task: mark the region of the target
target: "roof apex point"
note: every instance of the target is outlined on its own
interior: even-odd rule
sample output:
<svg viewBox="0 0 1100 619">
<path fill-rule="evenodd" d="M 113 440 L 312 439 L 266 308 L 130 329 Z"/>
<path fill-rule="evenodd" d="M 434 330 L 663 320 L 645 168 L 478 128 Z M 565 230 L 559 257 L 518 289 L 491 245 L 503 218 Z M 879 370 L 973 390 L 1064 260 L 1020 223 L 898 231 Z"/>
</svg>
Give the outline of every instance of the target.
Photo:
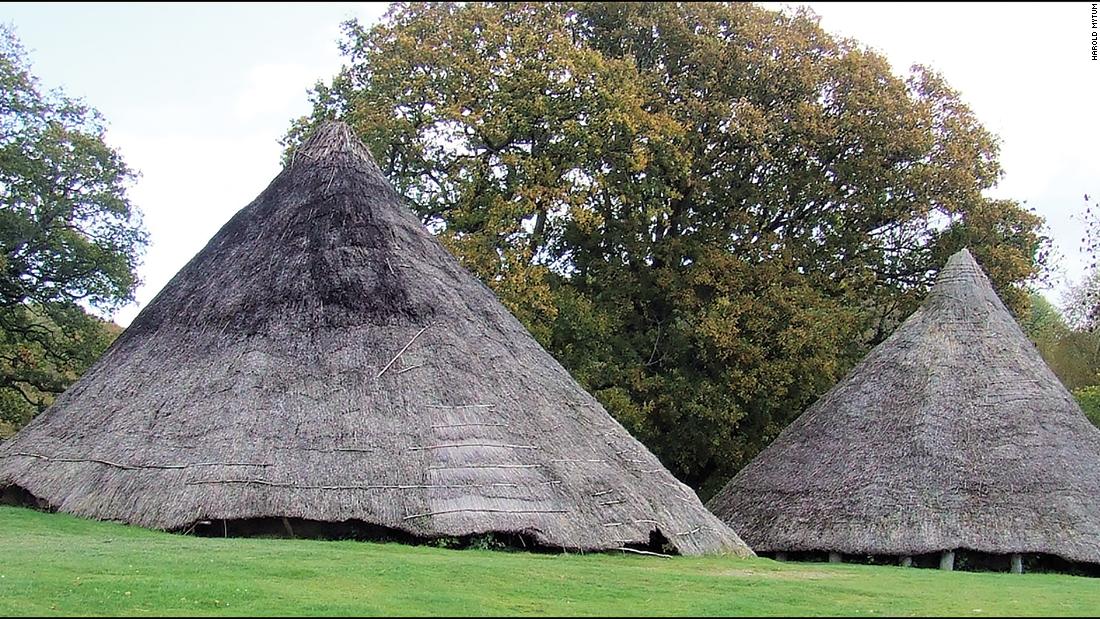
<svg viewBox="0 0 1100 619">
<path fill-rule="evenodd" d="M 349 125 L 342 121 L 329 120 L 319 123 L 295 151 L 293 161 L 297 161 L 299 157 L 304 157 L 309 160 L 319 160 L 342 154 L 347 154 L 367 160 L 373 167 L 377 167 L 369 150 L 354 133 Z"/>
<path fill-rule="evenodd" d="M 925 306 L 932 304 L 945 297 L 955 303 L 961 299 L 960 295 L 974 295 L 1007 312 L 995 291 L 990 280 L 969 250 L 964 248 L 951 255 L 937 276 L 935 282 L 926 299 Z M 973 304 L 969 302 L 963 305 Z"/>
<path fill-rule="evenodd" d="M 967 261 L 977 263 L 974 257 L 967 247 L 963 247 L 963 248 L 954 253 L 948 260 L 948 264 L 957 261 Z"/>
</svg>

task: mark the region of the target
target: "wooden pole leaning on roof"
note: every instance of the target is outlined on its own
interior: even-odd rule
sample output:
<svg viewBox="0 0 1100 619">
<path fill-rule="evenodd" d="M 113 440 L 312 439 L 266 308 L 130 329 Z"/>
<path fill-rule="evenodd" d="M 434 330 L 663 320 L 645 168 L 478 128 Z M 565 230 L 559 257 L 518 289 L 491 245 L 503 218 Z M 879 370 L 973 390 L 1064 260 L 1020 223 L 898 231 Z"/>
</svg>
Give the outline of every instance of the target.
<svg viewBox="0 0 1100 619">
<path fill-rule="evenodd" d="M 381 377 L 389 368 L 419 337 L 425 330 L 431 326 L 430 324 L 426 325 L 412 337 L 409 341 L 383 368 L 377 375 L 376 379 Z"/>
</svg>

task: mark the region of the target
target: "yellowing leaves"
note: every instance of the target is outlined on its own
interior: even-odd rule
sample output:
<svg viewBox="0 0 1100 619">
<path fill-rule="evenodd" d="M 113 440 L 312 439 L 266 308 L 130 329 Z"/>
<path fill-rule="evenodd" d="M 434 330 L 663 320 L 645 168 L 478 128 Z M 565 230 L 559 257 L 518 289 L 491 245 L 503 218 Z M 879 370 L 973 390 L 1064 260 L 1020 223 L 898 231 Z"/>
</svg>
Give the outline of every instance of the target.
<svg viewBox="0 0 1100 619">
<path fill-rule="evenodd" d="M 446 229 L 441 238 L 606 407 L 640 436 L 680 478 L 706 493 L 732 474 L 826 389 L 918 301 L 945 253 L 966 245 L 990 263 L 999 291 L 1009 290 L 1036 272 L 1040 222 L 1009 202 L 989 203 L 981 195 L 998 174 L 996 142 L 940 76 L 919 67 L 908 78 L 896 75 L 879 54 L 823 31 L 809 13 L 780 14 L 749 3 L 420 3 L 396 6 L 383 27 L 347 29 L 350 65 L 320 99 L 316 119 L 337 111 L 353 119 L 395 184 L 424 219 Z"/>
</svg>

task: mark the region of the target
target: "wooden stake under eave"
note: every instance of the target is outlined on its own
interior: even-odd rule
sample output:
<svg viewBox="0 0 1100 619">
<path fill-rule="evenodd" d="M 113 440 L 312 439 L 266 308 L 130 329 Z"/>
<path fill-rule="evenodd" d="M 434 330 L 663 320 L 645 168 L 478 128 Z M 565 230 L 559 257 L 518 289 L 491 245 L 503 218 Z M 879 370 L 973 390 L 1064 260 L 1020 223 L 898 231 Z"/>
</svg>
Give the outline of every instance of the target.
<svg viewBox="0 0 1100 619">
<path fill-rule="evenodd" d="M 1011 562 L 1010 572 L 1016 574 L 1022 574 L 1023 572 L 1022 555 L 1018 553 L 1013 553 L 1010 558 Z"/>
<path fill-rule="evenodd" d="M 953 571 L 955 555 L 954 550 L 946 550 L 941 554 L 940 569 L 946 571 Z"/>
</svg>

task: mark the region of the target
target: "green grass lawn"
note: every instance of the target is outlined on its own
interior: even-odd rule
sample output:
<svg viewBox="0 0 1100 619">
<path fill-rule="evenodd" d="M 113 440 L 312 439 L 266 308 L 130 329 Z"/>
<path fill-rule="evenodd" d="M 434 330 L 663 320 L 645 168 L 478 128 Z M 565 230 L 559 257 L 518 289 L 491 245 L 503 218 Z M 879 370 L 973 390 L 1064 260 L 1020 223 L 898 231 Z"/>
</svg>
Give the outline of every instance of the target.
<svg viewBox="0 0 1100 619">
<path fill-rule="evenodd" d="M 779 563 L 764 559 L 744 560 L 718 557 L 666 559 L 634 555 L 560 555 L 445 549 L 388 544 L 297 540 L 196 538 L 9 507 L 0 507 L 0 615 L 288 615 L 319 614 L 360 615 L 563 615 L 971 615 L 1096 615 L 1100 608 L 1100 580 L 1051 574 L 945 573 L 936 570 L 818 563 Z"/>
</svg>

